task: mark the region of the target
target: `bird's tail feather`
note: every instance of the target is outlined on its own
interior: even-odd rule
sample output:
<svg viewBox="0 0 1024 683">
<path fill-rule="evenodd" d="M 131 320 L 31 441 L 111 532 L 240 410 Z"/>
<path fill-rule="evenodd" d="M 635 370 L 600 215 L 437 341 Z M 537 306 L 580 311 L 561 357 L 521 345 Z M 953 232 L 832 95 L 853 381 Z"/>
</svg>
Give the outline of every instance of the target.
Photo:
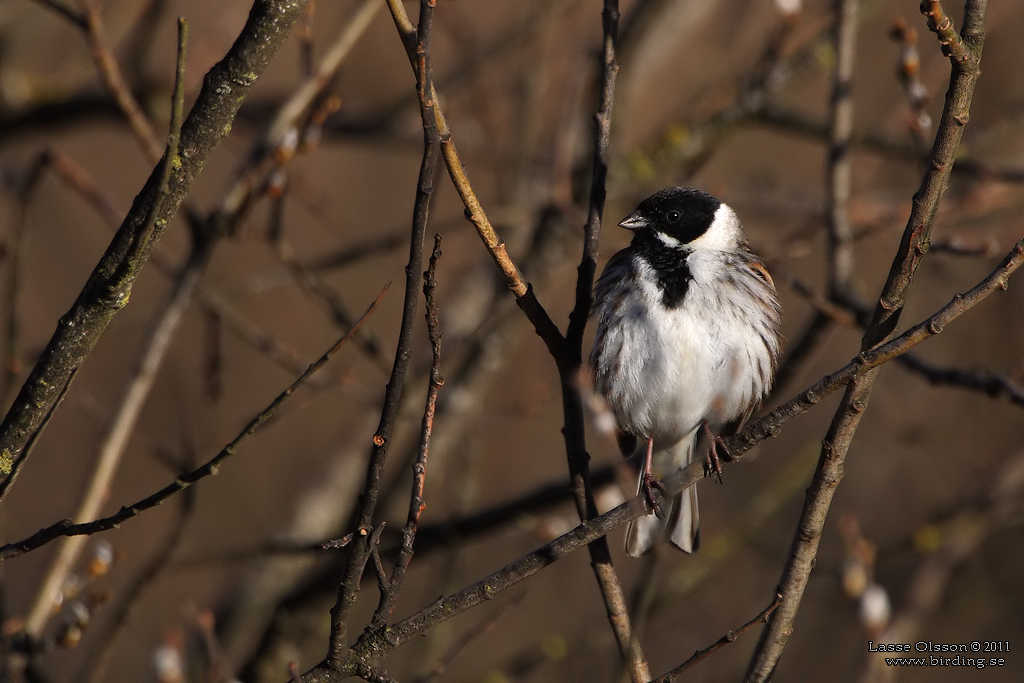
<svg viewBox="0 0 1024 683">
<path fill-rule="evenodd" d="M 662 515 L 649 514 L 632 521 L 628 524 L 626 532 L 625 549 L 630 556 L 638 557 L 648 550 L 666 534 L 675 546 L 688 553 L 697 552 L 700 543 L 699 524 L 699 515 L 696 486 L 691 486 L 667 500 L 662 501 Z M 692 460 L 700 430 L 696 429 L 672 448 L 654 454 L 654 476 L 659 479 L 687 465 Z M 642 492 L 643 474 L 641 470 L 637 493 Z"/>
</svg>

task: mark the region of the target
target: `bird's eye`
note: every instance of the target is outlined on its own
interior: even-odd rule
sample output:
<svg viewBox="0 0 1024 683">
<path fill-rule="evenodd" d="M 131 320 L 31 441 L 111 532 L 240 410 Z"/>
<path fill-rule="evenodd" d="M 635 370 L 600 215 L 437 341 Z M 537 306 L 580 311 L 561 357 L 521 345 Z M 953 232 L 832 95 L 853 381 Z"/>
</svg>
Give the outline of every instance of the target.
<svg viewBox="0 0 1024 683">
<path fill-rule="evenodd" d="M 681 213 L 677 210 L 671 210 L 666 213 L 665 217 L 667 221 L 672 224 L 677 223 L 681 217 Z"/>
</svg>

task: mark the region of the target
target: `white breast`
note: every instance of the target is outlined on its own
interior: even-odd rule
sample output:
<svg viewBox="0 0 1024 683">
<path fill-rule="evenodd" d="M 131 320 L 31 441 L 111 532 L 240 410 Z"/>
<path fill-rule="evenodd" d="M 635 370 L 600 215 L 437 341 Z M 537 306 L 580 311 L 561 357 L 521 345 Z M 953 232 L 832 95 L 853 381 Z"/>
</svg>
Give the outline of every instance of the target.
<svg viewBox="0 0 1024 683">
<path fill-rule="evenodd" d="M 602 276 L 595 305 L 599 320 L 598 335 L 591 358 L 596 386 L 612 408 L 622 429 L 644 437 L 652 437 L 663 447 L 676 442 L 706 420 L 713 430 L 740 416 L 767 392 L 777 343 L 771 319 L 767 319 L 761 302 L 747 290 L 750 283 L 734 286 L 739 270 L 721 261 L 721 252 L 700 251 L 693 252 L 686 261 L 692 278 L 682 305 L 672 309 L 664 308 L 654 274 L 646 262 L 635 255 L 609 267 Z"/>
</svg>

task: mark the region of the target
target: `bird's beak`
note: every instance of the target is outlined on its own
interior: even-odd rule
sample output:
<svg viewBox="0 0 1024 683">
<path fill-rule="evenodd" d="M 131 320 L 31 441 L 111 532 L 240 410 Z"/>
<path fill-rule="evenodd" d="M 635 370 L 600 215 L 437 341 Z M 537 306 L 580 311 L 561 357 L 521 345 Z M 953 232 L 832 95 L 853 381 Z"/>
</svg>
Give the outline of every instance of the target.
<svg viewBox="0 0 1024 683">
<path fill-rule="evenodd" d="M 647 219 L 641 215 L 639 211 L 635 211 L 619 222 L 618 226 L 631 230 L 638 230 L 649 226 Z"/>
</svg>

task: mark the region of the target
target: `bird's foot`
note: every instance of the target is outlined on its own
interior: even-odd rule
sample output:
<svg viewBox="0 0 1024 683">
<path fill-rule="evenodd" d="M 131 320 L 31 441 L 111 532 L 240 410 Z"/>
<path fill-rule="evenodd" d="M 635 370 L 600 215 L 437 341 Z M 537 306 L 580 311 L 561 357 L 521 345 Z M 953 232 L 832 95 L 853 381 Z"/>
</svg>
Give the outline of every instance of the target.
<svg viewBox="0 0 1024 683">
<path fill-rule="evenodd" d="M 649 473 L 645 473 L 640 487 L 650 507 L 659 518 L 662 517 L 662 509 L 657 499 L 652 490 L 656 488 L 664 495 L 667 491 L 663 483 L 659 480 L 655 479 L 653 475 Z"/>
<path fill-rule="evenodd" d="M 709 441 L 709 445 L 706 457 L 705 470 L 706 474 L 714 474 L 719 484 L 723 483 L 720 457 L 726 461 L 731 460 L 731 455 L 728 450 L 723 439 L 719 436 L 713 435 L 710 429 L 705 421 L 704 428 Z"/>
</svg>

